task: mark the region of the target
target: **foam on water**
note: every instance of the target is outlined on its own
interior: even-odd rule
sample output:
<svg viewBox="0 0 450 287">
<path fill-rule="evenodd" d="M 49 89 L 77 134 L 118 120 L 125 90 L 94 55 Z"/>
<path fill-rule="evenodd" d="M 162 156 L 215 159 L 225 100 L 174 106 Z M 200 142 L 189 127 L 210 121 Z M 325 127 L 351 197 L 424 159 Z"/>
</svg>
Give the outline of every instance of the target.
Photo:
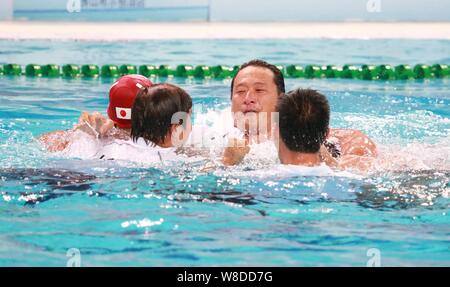
<svg viewBox="0 0 450 287">
<path fill-rule="evenodd" d="M 388 171 L 430 170 L 449 171 L 450 169 L 450 137 L 447 138 L 432 144 L 417 142 L 412 142 L 405 145 L 392 144 L 378 145 L 379 153 L 378 157 L 374 164 L 373 171 L 377 172 Z"/>
<path fill-rule="evenodd" d="M 35 142 L 31 133 L 25 135 L 14 130 L 7 130 L 1 128 L 5 125 L 0 120 L 0 132 L 7 134 L 8 139 L 2 145 L 4 152 L 9 153 L 11 157 L 2 157 L 5 167 L 14 166 L 19 162 L 29 166 L 33 166 L 33 159 L 61 157 L 69 159 L 74 158 L 95 160 L 101 157 L 105 159 L 114 159 L 120 164 L 130 166 L 151 166 L 161 164 L 160 151 L 167 155 L 166 159 L 173 162 L 180 161 L 190 162 L 208 159 L 204 157 L 195 157 L 190 159 L 185 156 L 176 155 L 174 150 L 170 149 L 166 150 L 151 146 L 142 142 L 137 144 L 131 141 L 115 140 L 102 141 L 79 130 L 71 135 L 71 143 L 64 151 L 53 154 L 46 153 L 40 145 Z M 450 170 L 450 136 L 433 143 L 414 141 L 404 144 L 378 144 L 379 154 L 372 167 L 371 173 L 388 171 L 429 170 L 439 170 L 446 171 Z M 220 159 L 229 137 L 241 137 L 242 133 L 233 127 L 230 108 L 215 111 L 209 108 L 205 113 L 196 114 L 195 123 L 188 144 L 198 148 L 205 148 L 210 150 L 209 156 L 217 163 Z M 260 144 L 252 144 L 250 151 L 240 166 L 235 170 L 253 170 L 262 169 L 261 174 L 271 174 L 267 169 L 276 166 L 279 162 L 276 148 L 273 142 L 267 141 Z M 286 169 L 286 174 L 291 173 Z"/>
</svg>

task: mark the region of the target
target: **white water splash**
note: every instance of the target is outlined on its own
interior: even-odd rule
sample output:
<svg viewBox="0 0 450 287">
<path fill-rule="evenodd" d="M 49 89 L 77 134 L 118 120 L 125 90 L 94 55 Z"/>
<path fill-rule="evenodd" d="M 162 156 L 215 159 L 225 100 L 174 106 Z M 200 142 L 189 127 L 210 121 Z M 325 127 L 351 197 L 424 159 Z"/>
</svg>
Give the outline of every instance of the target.
<svg viewBox="0 0 450 287">
<path fill-rule="evenodd" d="M 126 228 L 131 226 L 134 225 L 139 228 L 150 227 L 156 225 L 161 225 L 164 221 L 164 219 L 162 218 L 158 219 L 160 220 L 152 221 L 147 218 L 145 218 L 141 220 L 136 220 L 126 221 L 121 224 L 121 225 L 122 228 Z"/>
<path fill-rule="evenodd" d="M 437 170 L 446 171 L 450 170 L 450 137 L 434 144 L 414 142 L 404 145 L 378 145 L 379 155 L 375 162 L 373 170 L 376 171 L 390 171 L 413 170 Z"/>
</svg>

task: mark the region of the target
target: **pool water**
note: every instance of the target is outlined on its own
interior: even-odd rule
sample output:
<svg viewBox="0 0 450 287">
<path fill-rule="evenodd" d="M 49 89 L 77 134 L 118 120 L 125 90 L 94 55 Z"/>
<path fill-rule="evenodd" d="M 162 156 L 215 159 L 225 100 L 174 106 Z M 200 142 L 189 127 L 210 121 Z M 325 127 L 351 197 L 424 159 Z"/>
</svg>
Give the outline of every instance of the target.
<svg viewBox="0 0 450 287">
<path fill-rule="evenodd" d="M 237 167 L 206 172 L 201 170 L 198 163 L 182 163 L 169 167 L 144 166 L 136 163 L 120 164 L 114 161 L 88 160 L 47 153 L 34 139 L 42 133 L 72 127 L 82 110 L 105 112 L 108 101 L 107 94 L 112 79 L 74 80 L 0 76 L 0 266 L 66 266 L 68 249 L 79 249 L 82 266 L 363 266 L 373 259 L 373 250 L 378 250 L 380 266 L 450 266 L 450 198 L 450 93 L 449 79 L 418 81 L 382 81 L 286 79 L 287 90 L 297 87 L 312 87 L 324 93 L 331 101 L 331 127 L 360 129 L 376 141 L 381 151 L 377 169 L 368 174 L 349 173 L 326 176 L 309 172 L 306 168 L 286 169 L 274 163 L 254 162 Z M 366 40 L 341 40 L 231 41 L 209 40 L 205 41 L 159 41 L 114 43 L 100 42 L 0 41 L 0 63 L 62 63 L 203 64 L 238 64 L 257 57 L 276 63 L 358 64 L 449 63 L 450 41 Z M 155 79 L 160 82 L 168 80 L 183 87 L 192 95 L 194 103 L 219 113 L 229 106 L 229 80 Z M 206 112 L 194 114 L 194 125 L 205 117 Z"/>
</svg>

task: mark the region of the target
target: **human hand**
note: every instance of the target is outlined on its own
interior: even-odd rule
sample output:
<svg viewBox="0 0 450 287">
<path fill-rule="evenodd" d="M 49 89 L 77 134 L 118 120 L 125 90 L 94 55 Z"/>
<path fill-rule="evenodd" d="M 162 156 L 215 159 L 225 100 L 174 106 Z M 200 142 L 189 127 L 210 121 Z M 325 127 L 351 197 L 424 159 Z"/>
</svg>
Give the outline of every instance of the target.
<svg viewBox="0 0 450 287">
<path fill-rule="evenodd" d="M 229 138 L 228 144 L 224 151 L 223 156 L 222 163 L 227 166 L 230 166 L 235 165 L 240 163 L 249 152 L 250 148 L 247 141 L 234 138 L 230 139 Z"/>
<path fill-rule="evenodd" d="M 74 129 L 78 129 L 83 131 L 96 137 L 102 137 L 106 136 L 109 131 L 114 127 L 114 122 L 106 118 L 101 114 L 97 112 L 90 114 L 87 112 L 82 112 L 82 113 L 79 119 L 79 124 L 76 125 Z"/>
<path fill-rule="evenodd" d="M 338 161 L 333 157 L 324 144 L 322 144 L 320 148 L 319 153 L 321 160 L 327 165 L 331 167 L 337 167 L 338 165 Z"/>
</svg>

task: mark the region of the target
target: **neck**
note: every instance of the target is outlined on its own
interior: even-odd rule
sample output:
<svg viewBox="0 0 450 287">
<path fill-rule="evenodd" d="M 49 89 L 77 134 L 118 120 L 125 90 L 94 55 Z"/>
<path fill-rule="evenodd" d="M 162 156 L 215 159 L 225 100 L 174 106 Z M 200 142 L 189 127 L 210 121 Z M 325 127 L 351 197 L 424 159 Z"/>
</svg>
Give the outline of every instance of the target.
<svg viewBox="0 0 450 287">
<path fill-rule="evenodd" d="M 173 146 L 172 142 L 170 138 L 171 137 L 166 137 L 164 141 L 160 143 L 157 144 L 157 146 L 164 148 L 174 147 Z"/>
<path fill-rule="evenodd" d="M 279 148 L 279 158 L 282 164 L 286 164 L 306 166 L 317 166 L 321 164 L 321 160 L 319 152 L 315 153 L 305 153 L 293 151 L 289 150 L 281 140 L 280 139 Z"/>
<path fill-rule="evenodd" d="M 157 146 L 164 148 L 177 147 L 179 147 L 180 143 L 178 142 L 177 141 L 177 135 L 179 140 L 179 135 L 175 128 L 176 127 L 172 127 L 165 136 L 163 141 L 157 144 Z M 172 141 L 174 131 L 176 133 L 175 136 L 175 141 L 176 142 Z"/>
</svg>

